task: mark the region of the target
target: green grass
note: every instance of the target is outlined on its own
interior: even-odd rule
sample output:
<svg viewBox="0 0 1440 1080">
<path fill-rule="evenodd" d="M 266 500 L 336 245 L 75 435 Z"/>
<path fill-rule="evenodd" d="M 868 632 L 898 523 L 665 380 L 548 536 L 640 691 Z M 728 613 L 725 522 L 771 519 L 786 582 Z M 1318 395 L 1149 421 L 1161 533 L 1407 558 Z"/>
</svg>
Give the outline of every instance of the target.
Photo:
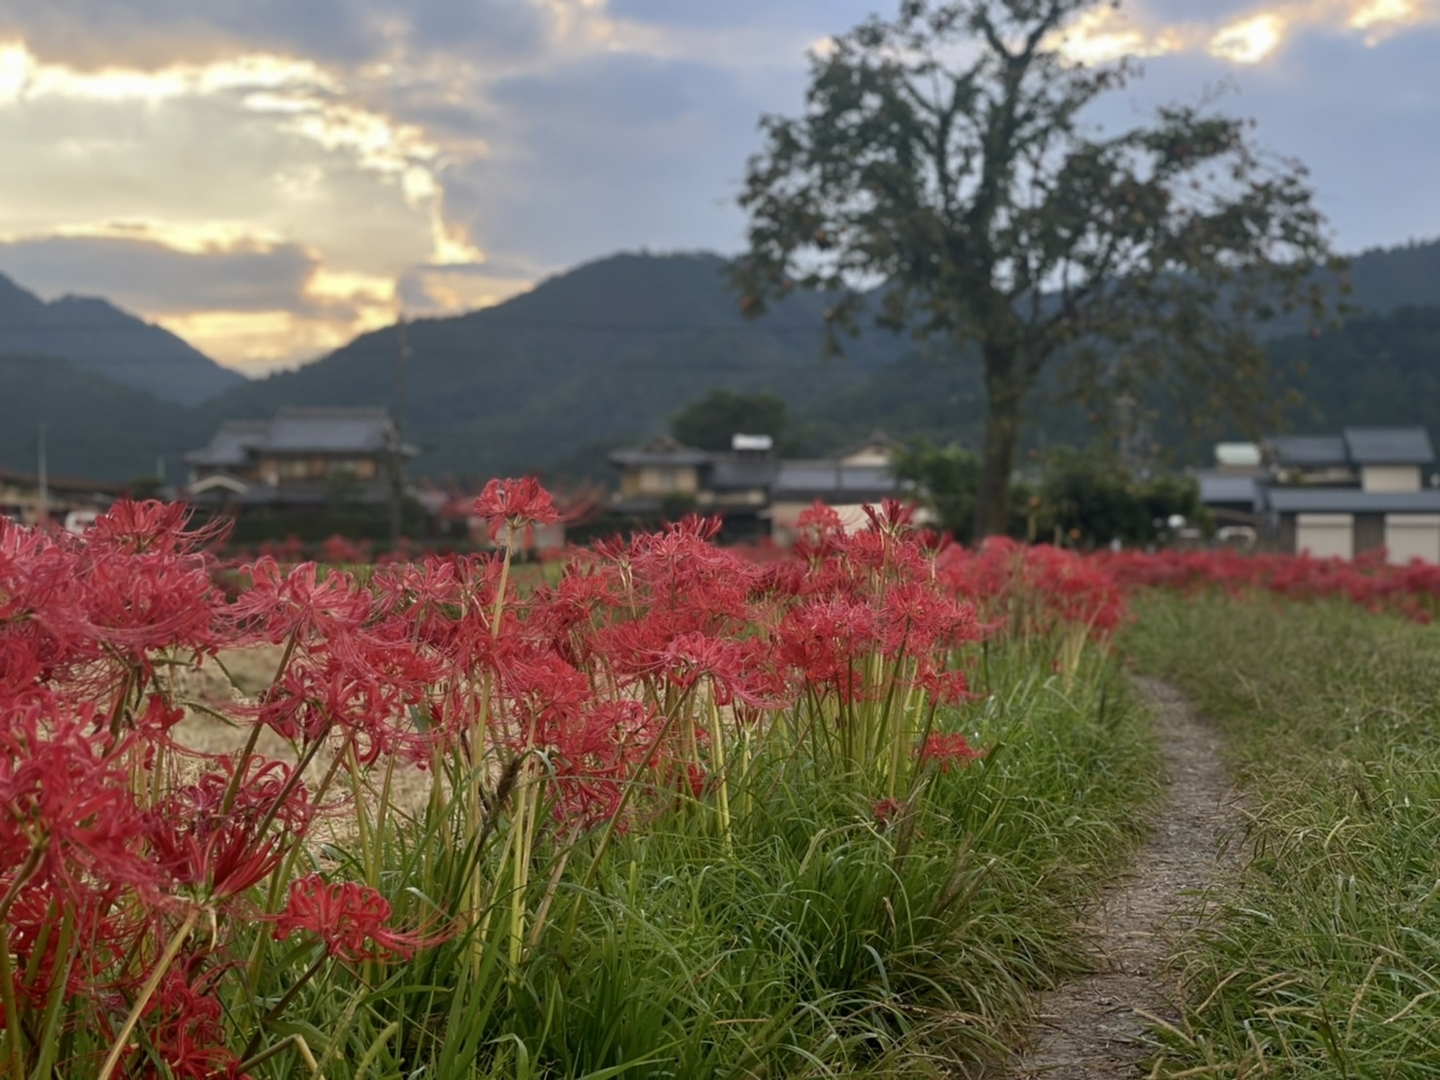
<svg viewBox="0 0 1440 1080">
<path fill-rule="evenodd" d="M 1172 1034 L 1161 1074 L 1292 1077 L 1426 1077 L 1440 1075 L 1440 681 L 1440 629 L 1369 615 L 1343 604 L 1297 605 L 1156 596 L 1144 602 L 1126 644 L 1139 668 L 1173 681 L 1226 736 L 1228 766 L 1244 788 L 1248 821 L 1242 858 L 1218 894 L 1219 903 L 1175 956 L 1190 1004 L 1183 1029 Z"/>
<path fill-rule="evenodd" d="M 993 647 L 983 668 L 993 694 L 946 720 L 991 753 L 966 769 L 933 775 L 903 812 L 884 825 L 875 821 L 873 797 L 854 781 L 793 757 L 759 760 L 737 797 L 733 834 L 727 846 L 705 813 L 664 815 L 650 826 L 617 835 L 597 862 L 598 837 L 573 848 L 535 946 L 516 969 L 505 969 L 493 947 L 482 971 L 470 968 L 473 951 L 462 938 L 392 971 L 386 982 L 356 995 L 339 969 L 304 989 L 287 1030 L 305 1032 L 308 1046 L 331 1048 L 326 1077 L 381 1077 L 660 1077 L 925 1076 L 1005 1054 L 1025 1028 L 1036 991 L 1083 969 L 1086 955 L 1075 935 L 1075 916 L 1134 848 L 1158 770 L 1148 718 L 1130 696 L 1116 664 L 1093 654 L 1072 679 L 1048 674 L 1049 664 L 1023 650 Z M 395 826 L 384 857 L 385 893 L 397 899 L 455 889 L 456 866 L 422 865 L 435 845 Z M 288 1049 L 253 1071 L 257 1079 L 305 1074 Z M 531 878 L 543 892 L 555 864 L 542 861 Z"/>
</svg>

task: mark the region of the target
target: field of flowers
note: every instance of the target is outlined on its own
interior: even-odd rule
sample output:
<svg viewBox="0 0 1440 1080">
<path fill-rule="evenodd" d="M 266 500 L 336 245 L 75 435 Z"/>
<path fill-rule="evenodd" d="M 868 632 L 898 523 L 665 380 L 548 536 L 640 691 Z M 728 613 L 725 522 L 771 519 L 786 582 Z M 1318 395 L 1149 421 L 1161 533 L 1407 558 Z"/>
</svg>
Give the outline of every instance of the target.
<svg viewBox="0 0 1440 1080">
<path fill-rule="evenodd" d="M 1000 543 L 969 551 L 912 529 L 906 508 L 886 503 L 853 535 L 817 506 L 794 552 L 763 558 L 717 547 L 704 519 L 571 553 L 545 583 L 517 589 L 508 547 L 488 555 L 430 556 L 353 571 L 263 557 L 224 572 L 178 506 L 121 502 L 82 538 L 0 523 L 0 1035 L 0 1076 L 82 1078 L 924 1075 L 1002 1054 L 1023 1027 L 1035 992 L 1081 965 L 1072 917 L 1135 843 L 1156 784 L 1154 747 L 1107 642 L 1125 618 L 1124 584 L 1297 589 L 1294 564 L 1228 563 L 1223 556 L 1099 557 Z M 548 495 L 531 481 L 492 482 L 475 507 L 501 538 L 554 518 Z M 222 697 L 192 695 L 195 669 L 216 670 L 237 650 L 276 661 L 265 685 Z M 1376 565 L 1345 572 L 1380 584 L 1354 598 L 1424 616 L 1430 609 Z M 198 748 L 178 733 L 199 719 L 234 735 L 224 749 Z M 1310 568 L 1304 590 L 1341 572 Z"/>
</svg>

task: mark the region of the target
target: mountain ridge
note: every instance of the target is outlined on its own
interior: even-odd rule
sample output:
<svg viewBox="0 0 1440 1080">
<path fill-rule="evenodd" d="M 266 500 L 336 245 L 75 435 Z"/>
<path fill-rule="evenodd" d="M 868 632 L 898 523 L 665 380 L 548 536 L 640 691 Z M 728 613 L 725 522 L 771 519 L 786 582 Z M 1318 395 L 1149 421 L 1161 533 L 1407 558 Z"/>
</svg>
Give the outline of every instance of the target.
<svg viewBox="0 0 1440 1080">
<path fill-rule="evenodd" d="M 407 440 L 419 446 L 416 475 L 480 478 L 538 470 L 554 475 L 608 476 L 607 449 L 664 431 L 674 411 L 719 386 L 736 392 L 770 391 L 786 400 L 806 452 L 823 453 L 883 426 L 894 436 L 975 443 L 984 422 L 984 389 L 977 357 L 875 329 L 847 342 L 844 360 L 820 358 L 826 297 L 799 290 L 762 320 L 746 320 L 721 277 L 726 261 L 714 253 L 624 253 L 584 264 L 500 305 L 456 315 L 419 318 L 407 324 L 403 422 Z M 192 407 L 163 402 L 104 407 L 109 381 L 74 364 L 35 389 L 24 409 L 0 408 L 0 424 L 18 425 L 29 433 L 0 447 L 0 466 L 25 467 L 33 461 L 33 426 L 43 411 L 57 448 L 69 423 L 87 451 L 65 469 L 124 480 L 162 454 L 174 465 L 226 419 L 266 418 L 285 405 L 395 407 L 400 341 L 393 326 L 369 332 L 303 368 L 241 383 Z M 1440 241 L 1356 256 L 1352 298 L 1373 309 L 1331 331 L 1276 337 L 1270 348 L 1287 366 L 1304 360 L 1310 372 L 1291 384 L 1312 400 L 1312 408 L 1291 413 L 1293 424 L 1313 428 L 1343 425 L 1352 413 L 1368 422 L 1424 422 L 1440 435 L 1440 397 L 1428 372 L 1439 367 L 1427 312 L 1440 313 Z M 1084 415 L 1045 432 L 1051 440 L 1085 438 Z M 12 365 L 2 373 L 6 382 L 37 378 L 38 368 Z M 104 454 L 101 433 L 109 430 L 124 453 Z M 1400 302 L 1418 301 L 1417 314 L 1401 315 Z M 68 421 L 82 397 L 89 411 Z M 0 309 L 9 281 L 0 277 Z"/>
<path fill-rule="evenodd" d="M 245 381 L 244 376 L 221 366 L 170 331 L 132 315 L 103 298 L 68 294 L 47 303 L 4 274 L 0 274 L 0 356 L 56 357 L 159 398 L 181 404 L 196 404 Z"/>
</svg>

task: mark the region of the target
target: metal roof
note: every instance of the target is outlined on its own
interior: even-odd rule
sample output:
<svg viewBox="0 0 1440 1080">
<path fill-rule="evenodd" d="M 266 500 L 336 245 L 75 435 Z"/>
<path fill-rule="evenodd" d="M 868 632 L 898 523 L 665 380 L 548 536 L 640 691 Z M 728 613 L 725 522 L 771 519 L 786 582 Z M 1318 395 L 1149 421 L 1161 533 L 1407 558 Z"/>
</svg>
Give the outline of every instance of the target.
<svg viewBox="0 0 1440 1080">
<path fill-rule="evenodd" d="M 1430 465 L 1435 461 L 1435 455 L 1427 430 L 1422 427 L 1381 427 L 1365 428 L 1345 428 L 1343 437 L 1349 451 L 1350 458 L 1358 465 Z"/>
<path fill-rule="evenodd" d="M 1279 513 L 1376 513 L 1440 513 L 1440 489 L 1399 492 L 1367 492 L 1357 488 L 1308 488 L 1274 487 L 1264 489 L 1263 497 L 1269 509 Z"/>
<path fill-rule="evenodd" d="M 1197 477 L 1199 485 L 1201 502 L 1206 505 L 1225 504 L 1243 504 L 1254 506 L 1258 496 L 1256 477 L 1223 473 L 1200 473 Z"/>
<path fill-rule="evenodd" d="M 1345 466 L 1351 463 L 1344 437 L 1338 436 L 1296 436 L 1274 436 L 1265 440 L 1265 447 L 1272 462 L 1277 465 L 1310 467 Z"/>
</svg>

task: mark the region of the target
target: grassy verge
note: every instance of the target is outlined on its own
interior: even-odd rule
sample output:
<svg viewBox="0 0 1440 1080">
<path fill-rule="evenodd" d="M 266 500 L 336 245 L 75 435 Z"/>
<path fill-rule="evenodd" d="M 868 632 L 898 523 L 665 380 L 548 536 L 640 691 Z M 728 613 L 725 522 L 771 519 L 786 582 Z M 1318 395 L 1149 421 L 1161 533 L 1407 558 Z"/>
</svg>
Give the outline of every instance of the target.
<svg viewBox="0 0 1440 1080">
<path fill-rule="evenodd" d="M 1164 1070 L 1173 1075 L 1322 1077 L 1412 1077 L 1440 1075 L 1440 722 L 1440 629 L 1363 613 L 1343 604 L 1294 605 L 1156 596 L 1145 600 L 1126 644 L 1141 669 L 1165 677 L 1184 690 L 1227 736 L 1229 766 L 1246 791 L 1248 826 L 1244 856 L 1213 912 L 1177 955 L 1190 1005 L 1183 1033 L 1175 1032 Z"/>
<path fill-rule="evenodd" d="M 1130 699 L 1116 663 L 1092 654 L 1073 677 L 1051 675 L 1035 649 L 992 646 L 985 667 L 993 694 L 946 720 L 990 753 L 968 767 L 935 772 L 906 805 L 883 814 L 855 782 L 794 758 L 759 761 L 734 800 L 735 822 L 728 843 L 717 836 L 707 815 L 670 814 L 651 827 L 618 835 L 598 862 L 592 847 L 572 853 L 567 866 L 537 865 L 534 881 L 559 880 L 542 936 L 516 970 L 467 971 L 475 951 L 462 939 L 395 973 L 358 1014 L 336 1015 L 344 997 L 317 979 L 300 1028 L 345 1037 L 327 1076 L 351 1076 L 342 1063 L 369 1058 L 369 1076 L 405 1076 L 418 1061 L 435 1061 L 433 1076 L 694 1077 L 935 1075 L 1004 1053 L 1026 1020 L 1033 992 L 1081 969 L 1073 916 L 1133 848 L 1154 783 L 1156 754 L 1144 712 Z M 389 858 L 389 878 L 417 872 L 407 859 L 423 846 L 399 828 Z M 297 1064 L 283 1055 L 272 1064 L 277 1077 Z"/>
</svg>

